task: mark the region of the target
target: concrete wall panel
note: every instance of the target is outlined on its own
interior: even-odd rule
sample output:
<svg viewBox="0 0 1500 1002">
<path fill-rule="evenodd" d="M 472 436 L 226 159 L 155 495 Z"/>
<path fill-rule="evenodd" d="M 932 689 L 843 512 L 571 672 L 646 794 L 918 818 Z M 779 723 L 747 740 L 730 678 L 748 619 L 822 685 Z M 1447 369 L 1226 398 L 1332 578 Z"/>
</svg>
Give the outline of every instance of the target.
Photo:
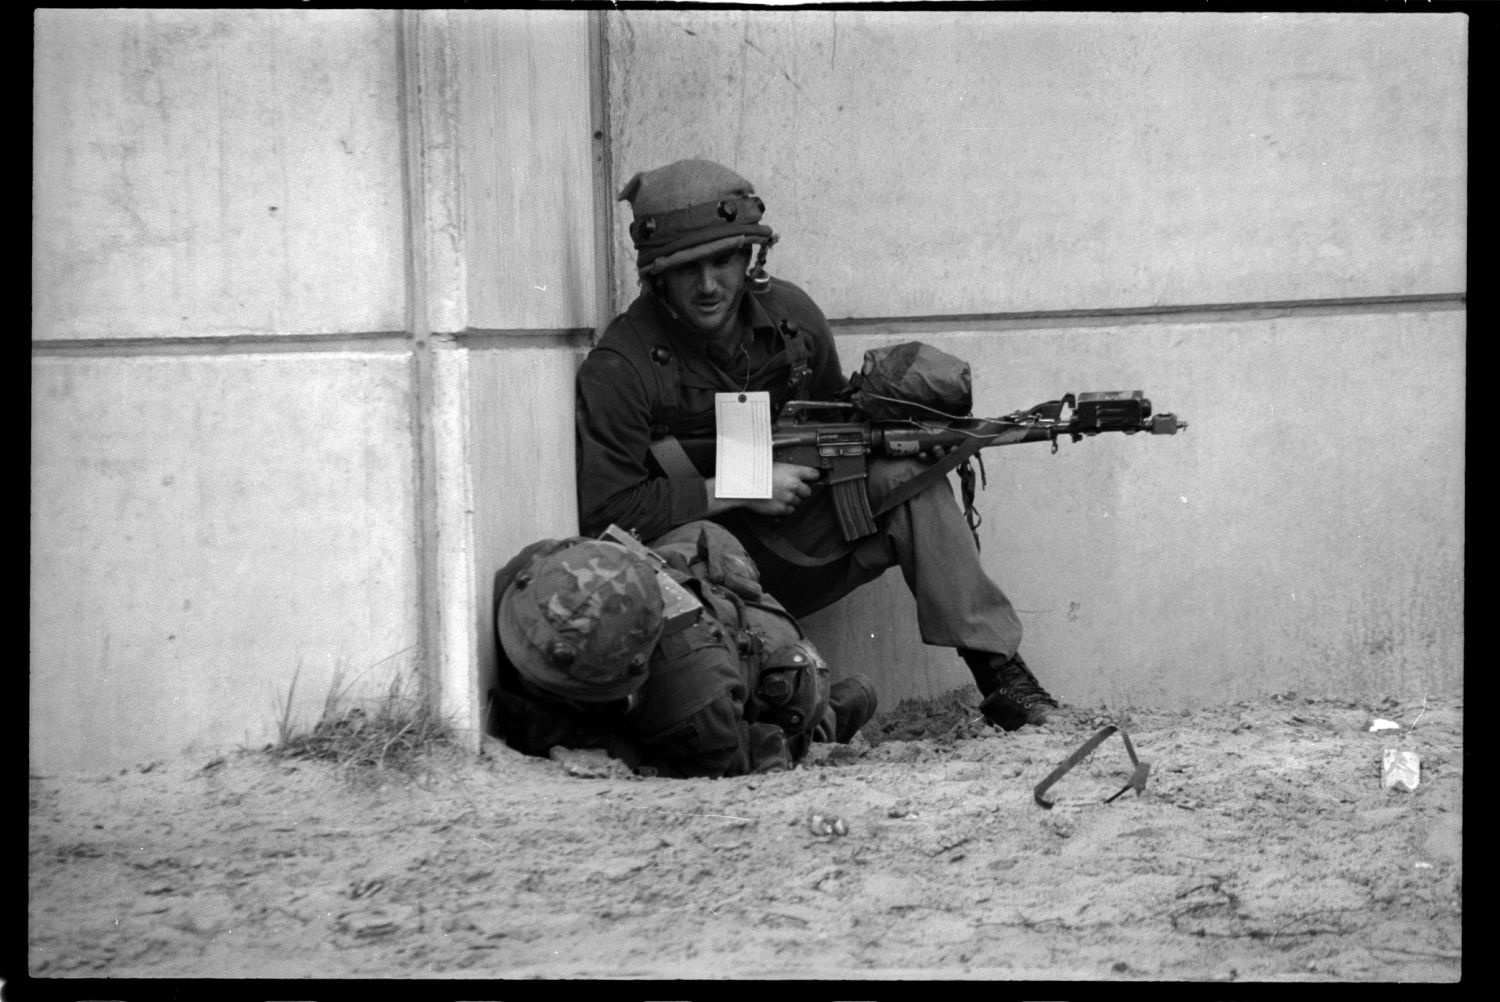
<svg viewBox="0 0 1500 1002">
<path fill-rule="evenodd" d="M 493 679 L 495 642 L 491 618 L 494 574 L 523 547 L 539 539 L 570 537 L 578 532 L 575 481 L 575 445 L 572 408 L 574 374 L 586 348 L 516 344 L 473 350 L 469 357 L 471 439 L 474 443 L 470 466 L 474 484 L 473 552 L 476 579 L 474 583 L 476 627 L 480 648 L 480 695 L 487 691 Z"/>
<path fill-rule="evenodd" d="M 608 13 L 614 187 L 634 173 L 684 156 L 708 156 L 734 166 L 756 183 L 783 241 L 772 255 L 773 271 L 817 277 L 821 304 L 830 317 L 898 317 L 1447 293 L 1465 288 L 1467 148 L 1467 18 L 1457 14 L 751 11 L 643 11 Z M 616 261 L 629 262 L 626 206 L 619 205 L 615 221 Z M 633 271 L 619 268 L 615 295 L 621 304 L 634 294 Z"/>
<path fill-rule="evenodd" d="M 1240 320 L 924 333 L 920 338 L 969 360 L 975 369 L 976 413 L 1003 414 L 1071 391 L 1137 389 L 1190 423 L 1178 437 L 1102 436 L 1050 449 L 1034 444 L 985 451 L 989 488 L 980 494 L 982 560 L 1022 613 L 1028 659 L 1056 694 L 1076 702 L 1188 707 L 1242 695 L 1280 691 L 1392 693 L 1407 699 L 1462 686 L 1464 602 L 1466 333 L 1463 311 L 1263 316 Z M 812 617 L 807 625 L 838 671 L 874 669 L 891 701 L 970 684 L 967 673 L 949 651 L 923 648 L 915 638 L 913 611 L 898 574 L 889 575 L 859 597 Z M 856 370 L 864 349 L 913 336 L 894 332 L 840 336 L 844 368 Z"/>
<path fill-rule="evenodd" d="M 39 358 L 33 363 L 30 623 L 31 751 L 35 768 L 109 767 L 193 749 L 258 745 L 275 738 L 274 707 L 297 673 L 295 715 L 304 726 L 315 721 L 334 672 L 343 669 L 356 692 L 384 689 L 396 669 L 412 663 L 419 639 L 409 358 L 403 352 L 201 357 Z"/>
<path fill-rule="evenodd" d="M 590 101 L 589 26 L 587 13 L 561 10 L 449 13 L 459 64 L 459 105 L 464 163 L 463 196 L 467 223 L 464 234 L 469 260 L 469 327 L 545 330 L 593 327 L 596 321 L 595 220 L 593 174 L 595 145 Z"/>
<path fill-rule="evenodd" d="M 238 11 L 57 9 L 35 14 L 33 336 L 36 340 L 387 331 L 405 327 L 404 218 L 395 14 L 383 11 L 242 10 Z"/>
</svg>

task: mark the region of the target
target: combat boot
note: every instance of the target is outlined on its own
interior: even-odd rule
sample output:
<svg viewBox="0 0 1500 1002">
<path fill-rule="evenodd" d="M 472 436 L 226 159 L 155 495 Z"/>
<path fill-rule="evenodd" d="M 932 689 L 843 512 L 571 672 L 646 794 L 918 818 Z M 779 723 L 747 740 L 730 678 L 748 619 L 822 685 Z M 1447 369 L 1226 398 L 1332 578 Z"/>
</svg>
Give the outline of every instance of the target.
<svg viewBox="0 0 1500 1002">
<path fill-rule="evenodd" d="M 851 741 L 864 725 L 872 719 L 877 709 L 877 695 L 872 681 L 866 675 L 857 673 L 834 684 L 830 690 L 829 703 L 835 715 L 834 741 L 842 744 Z"/>
<path fill-rule="evenodd" d="M 980 706 L 981 713 L 991 723 L 1007 731 L 1014 731 L 1027 724 L 1037 725 L 1045 722 L 1050 711 L 1058 708 L 1060 704 L 1041 686 L 1018 652 L 1007 660 L 996 654 L 973 651 L 959 651 L 968 666 L 983 697 Z"/>
</svg>

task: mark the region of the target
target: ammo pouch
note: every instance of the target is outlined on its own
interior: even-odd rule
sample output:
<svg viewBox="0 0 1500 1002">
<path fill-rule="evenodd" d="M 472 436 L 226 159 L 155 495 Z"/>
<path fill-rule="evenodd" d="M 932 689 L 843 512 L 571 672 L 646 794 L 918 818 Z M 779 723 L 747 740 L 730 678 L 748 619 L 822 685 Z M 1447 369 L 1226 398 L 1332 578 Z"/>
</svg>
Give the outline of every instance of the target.
<svg viewBox="0 0 1500 1002">
<path fill-rule="evenodd" d="M 771 650 L 759 659 L 759 671 L 746 708 L 747 720 L 777 724 L 789 737 L 793 758 L 797 759 L 806 753 L 814 729 L 822 719 L 828 705 L 830 678 L 829 668 L 809 642 L 801 640 Z"/>
<path fill-rule="evenodd" d="M 970 418 L 973 404 L 971 368 L 967 362 L 924 343 L 914 341 L 866 351 L 861 372 L 850 375 L 851 402 L 870 419 L 920 421 Z M 979 462 L 979 479 L 984 480 L 983 462 L 978 455 L 984 441 L 976 437 L 933 464 L 921 478 L 915 478 L 883 499 L 877 515 L 904 501 L 920 487 L 955 469 L 959 475 L 965 517 L 978 547 L 977 529 L 981 519 L 974 505 L 976 476 L 969 459 Z"/>
</svg>

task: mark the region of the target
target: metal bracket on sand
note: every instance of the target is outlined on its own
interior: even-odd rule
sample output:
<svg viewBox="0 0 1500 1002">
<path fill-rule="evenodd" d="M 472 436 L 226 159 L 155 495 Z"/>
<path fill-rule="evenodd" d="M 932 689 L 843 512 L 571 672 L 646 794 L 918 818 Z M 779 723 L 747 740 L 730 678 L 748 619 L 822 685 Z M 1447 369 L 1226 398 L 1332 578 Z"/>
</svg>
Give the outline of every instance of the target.
<svg viewBox="0 0 1500 1002">
<path fill-rule="evenodd" d="M 1034 790 L 1034 800 L 1044 808 L 1051 809 L 1055 803 L 1044 798 L 1043 794 L 1058 780 L 1092 752 L 1112 733 L 1119 732 L 1134 767 L 1129 781 L 1121 789 L 1103 802 L 1110 803 L 1130 789 L 1134 789 L 1138 797 L 1144 790 L 1151 764 L 1140 760 L 1128 735 L 1118 724 L 1110 724 L 1105 726 L 1076 750 L 1060 765 L 1049 774 Z"/>
</svg>

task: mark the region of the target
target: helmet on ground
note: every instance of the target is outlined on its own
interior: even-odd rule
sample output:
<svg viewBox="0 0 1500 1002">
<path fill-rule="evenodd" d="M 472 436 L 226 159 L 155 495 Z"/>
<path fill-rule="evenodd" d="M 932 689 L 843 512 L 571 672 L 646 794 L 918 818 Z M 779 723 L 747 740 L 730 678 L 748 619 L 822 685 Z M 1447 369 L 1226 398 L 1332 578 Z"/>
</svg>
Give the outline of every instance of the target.
<svg viewBox="0 0 1500 1002">
<path fill-rule="evenodd" d="M 577 702 L 608 702 L 628 697 L 644 683 L 650 658 L 662 631 L 663 602 L 652 566 L 616 542 L 582 539 L 539 551 L 506 589 L 497 612 L 497 632 L 505 654 L 528 684 L 547 694 Z"/>
<path fill-rule="evenodd" d="M 633 176 L 617 197 L 631 205 L 634 218 L 629 231 L 636 249 L 638 273 L 644 280 L 680 264 L 757 243 L 767 247 L 778 239 L 771 229 L 759 222 L 765 210 L 764 202 L 756 195 L 750 182 L 726 167 L 705 159 L 685 159 Z"/>
</svg>

